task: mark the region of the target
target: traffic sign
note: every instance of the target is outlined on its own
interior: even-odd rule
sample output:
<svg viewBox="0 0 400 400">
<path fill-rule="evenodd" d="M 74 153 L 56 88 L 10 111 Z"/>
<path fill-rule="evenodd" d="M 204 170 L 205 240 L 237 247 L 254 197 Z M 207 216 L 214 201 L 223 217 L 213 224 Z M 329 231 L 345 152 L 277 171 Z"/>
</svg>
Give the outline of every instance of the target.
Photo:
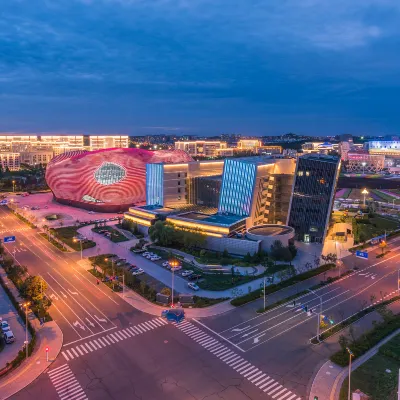
<svg viewBox="0 0 400 400">
<path fill-rule="evenodd" d="M 4 237 L 3 242 L 4 243 L 12 243 L 16 241 L 16 237 L 14 236 L 7 236 L 9 237 Z"/>
<path fill-rule="evenodd" d="M 356 257 L 362 258 L 364 259 L 368 259 L 368 252 L 364 251 L 357 250 L 356 253 Z"/>
</svg>

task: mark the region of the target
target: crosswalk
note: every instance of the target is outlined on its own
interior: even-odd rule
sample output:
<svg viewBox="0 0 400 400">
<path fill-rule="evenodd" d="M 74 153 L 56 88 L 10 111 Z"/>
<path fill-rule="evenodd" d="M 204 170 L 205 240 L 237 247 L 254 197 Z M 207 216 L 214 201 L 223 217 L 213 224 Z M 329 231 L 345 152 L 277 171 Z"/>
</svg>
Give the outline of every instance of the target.
<svg viewBox="0 0 400 400">
<path fill-rule="evenodd" d="M 194 340 L 218 358 L 245 378 L 251 383 L 275 400 L 301 400 L 301 398 L 286 388 L 277 381 L 269 376 L 261 370 L 250 363 L 216 339 L 195 326 L 186 320 L 175 324 L 177 328 Z"/>
<path fill-rule="evenodd" d="M 48 372 L 49 377 L 60 399 L 61 400 L 84 400 L 88 399 L 83 389 L 75 377 L 67 363 Z"/>
<path fill-rule="evenodd" d="M 136 336 L 163 326 L 168 324 L 163 318 L 156 318 L 151 320 L 129 327 L 116 331 L 111 332 L 105 335 L 94 338 L 76 346 L 65 348 L 61 353 L 66 361 L 72 360 L 106 347 L 129 338 Z"/>
</svg>

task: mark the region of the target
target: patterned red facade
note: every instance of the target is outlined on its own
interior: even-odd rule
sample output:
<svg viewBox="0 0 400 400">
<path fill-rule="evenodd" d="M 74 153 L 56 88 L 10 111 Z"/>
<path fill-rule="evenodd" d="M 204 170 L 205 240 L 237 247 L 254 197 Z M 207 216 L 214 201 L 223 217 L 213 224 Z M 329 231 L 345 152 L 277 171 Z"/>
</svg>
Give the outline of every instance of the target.
<svg viewBox="0 0 400 400">
<path fill-rule="evenodd" d="M 56 199 L 61 203 L 76 206 L 87 209 L 106 212 L 113 212 L 125 210 L 134 204 L 145 201 L 146 169 L 146 163 L 175 163 L 194 161 L 186 152 L 179 150 L 171 150 L 151 151 L 140 149 L 119 149 L 104 149 L 90 152 L 86 151 L 78 151 L 62 154 L 52 159 L 46 169 L 46 180 Z"/>
</svg>

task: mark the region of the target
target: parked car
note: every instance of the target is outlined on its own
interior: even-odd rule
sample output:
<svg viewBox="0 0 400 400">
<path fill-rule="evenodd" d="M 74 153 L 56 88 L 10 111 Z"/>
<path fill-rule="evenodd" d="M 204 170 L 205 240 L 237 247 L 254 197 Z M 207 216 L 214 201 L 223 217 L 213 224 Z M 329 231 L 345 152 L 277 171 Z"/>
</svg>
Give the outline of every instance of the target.
<svg viewBox="0 0 400 400">
<path fill-rule="evenodd" d="M 195 291 L 198 291 L 200 289 L 199 286 L 192 282 L 189 282 L 188 285 L 189 288 Z"/>
<path fill-rule="evenodd" d="M 12 331 L 10 330 L 8 330 L 8 331 L 4 333 L 3 337 L 6 344 L 10 344 L 14 342 L 15 341 L 15 337 Z"/>
<path fill-rule="evenodd" d="M 193 274 L 189 276 L 188 279 L 192 281 L 200 279 L 203 276 L 199 274 Z"/>
<path fill-rule="evenodd" d="M 163 310 L 161 314 L 162 319 L 163 318 L 165 318 L 169 321 L 177 322 L 181 322 L 184 318 L 184 310 L 182 309 L 170 309 L 166 310 Z"/>
<path fill-rule="evenodd" d="M 145 252 L 143 253 L 142 254 L 143 257 L 146 257 L 151 254 L 149 252 Z"/>
<path fill-rule="evenodd" d="M 7 321 L 2 321 L 1 324 L 1 329 L 3 333 L 4 333 L 11 330 L 10 326 Z"/>
<path fill-rule="evenodd" d="M 175 271 L 174 272 L 178 271 L 182 269 L 182 266 L 180 265 L 176 265 L 178 266 L 171 267 L 171 271 Z"/>
<path fill-rule="evenodd" d="M 164 267 L 167 267 L 167 269 L 170 265 L 168 261 L 166 261 L 162 263 L 163 268 Z"/>
<path fill-rule="evenodd" d="M 183 276 L 181 277 L 186 277 L 191 275 L 195 272 L 192 270 L 184 270 L 181 275 Z"/>
<path fill-rule="evenodd" d="M 133 275 L 139 275 L 144 273 L 144 270 L 140 268 L 137 268 L 139 269 L 133 271 L 132 274 Z"/>
<path fill-rule="evenodd" d="M 157 261 L 161 259 L 162 258 L 158 256 L 154 256 L 149 259 L 152 261 Z"/>
</svg>

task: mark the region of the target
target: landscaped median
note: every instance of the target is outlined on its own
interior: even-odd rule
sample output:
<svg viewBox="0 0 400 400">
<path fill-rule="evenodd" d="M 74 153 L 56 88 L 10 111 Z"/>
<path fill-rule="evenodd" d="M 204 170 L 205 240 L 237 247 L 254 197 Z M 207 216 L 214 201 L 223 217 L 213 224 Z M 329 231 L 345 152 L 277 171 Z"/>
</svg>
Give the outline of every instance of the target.
<svg viewBox="0 0 400 400">
<path fill-rule="evenodd" d="M 9 208 L 12 213 L 19 219 L 23 222 L 30 226 L 32 229 L 36 229 L 38 227 L 31 222 L 20 214 L 14 210 L 10 208 Z"/>
<path fill-rule="evenodd" d="M 355 322 L 372 312 L 379 310 L 388 305 L 396 301 L 400 300 L 400 296 L 395 296 L 378 304 L 369 306 L 351 316 L 337 324 L 324 331 L 320 335 L 320 341 L 326 340 L 328 338 L 334 335 L 338 332 L 351 325 Z M 311 339 L 311 343 L 318 344 L 319 342 L 316 337 Z"/>
<path fill-rule="evenodd" d="M 272 284 L 265 287 L 265 294 L 268 295 L 285 288 L 306 280 L 323 273 L 333 268 L 335 268 L 335 264 L 326 264 L 319 267 L 304 273 L 299 274 L 288 279 L 280 282 L 276 284 Z M 258 300 L 262 295 L 262 287 L 245 295 L 234 298 L 230 303 L 234 306 L 240 306 L 252 301 Z M 299 293 L 295 295 L 298 297 Z"/>
</svg>

